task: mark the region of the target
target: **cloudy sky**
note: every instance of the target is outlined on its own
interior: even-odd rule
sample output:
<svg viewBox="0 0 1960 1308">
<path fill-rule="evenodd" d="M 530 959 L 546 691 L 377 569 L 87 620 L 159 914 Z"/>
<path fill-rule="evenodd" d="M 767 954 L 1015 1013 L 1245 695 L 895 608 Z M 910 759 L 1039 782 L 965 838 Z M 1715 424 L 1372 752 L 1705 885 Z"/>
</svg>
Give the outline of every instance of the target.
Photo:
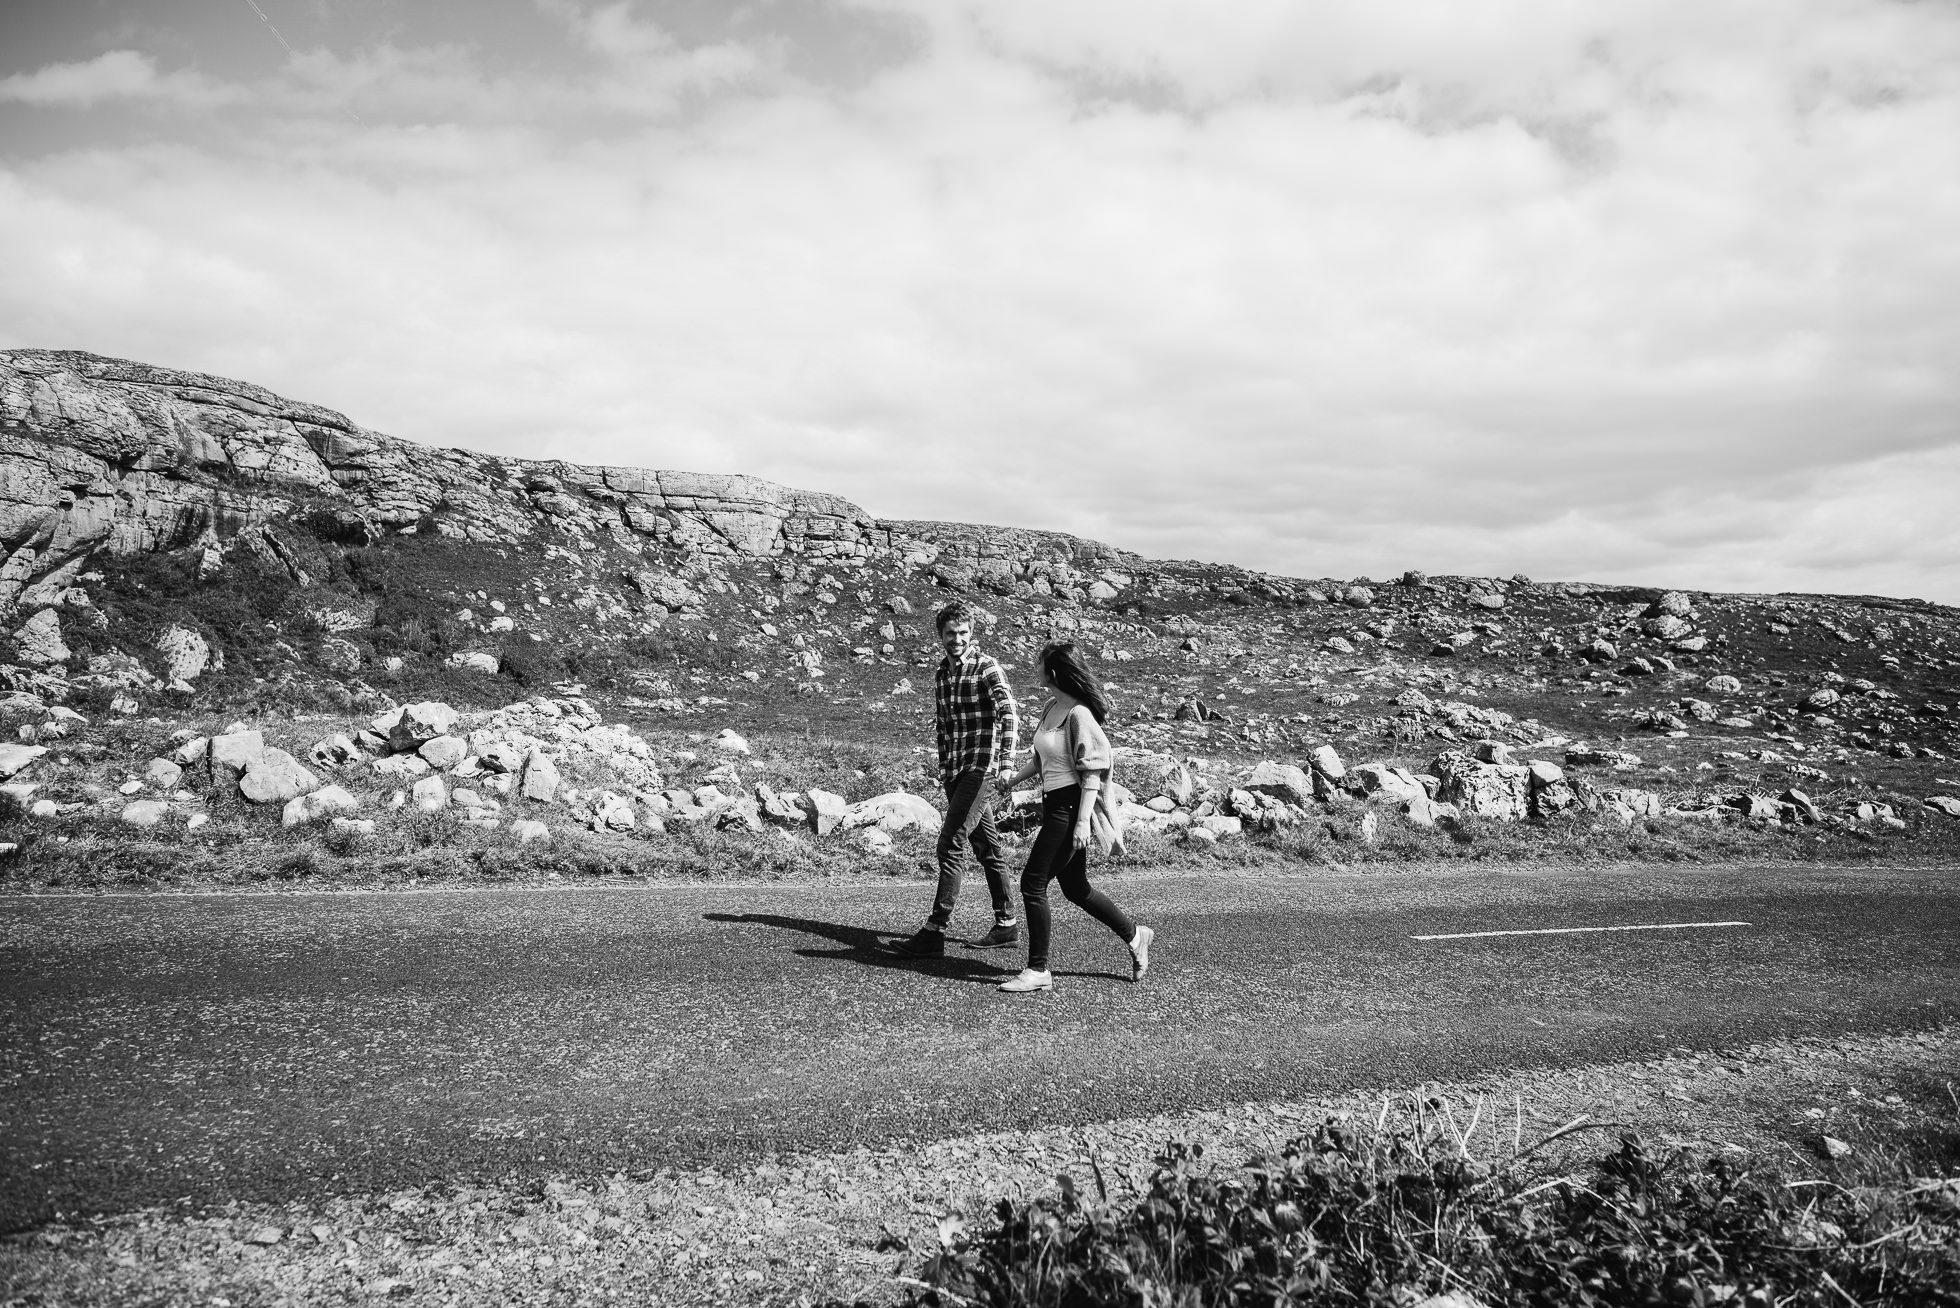
<svg viewBox="0 0 1960 1308">
<path fill-rule="evenodd" d="M 405 437 L 502 453 L 754 475 L 844 495 L 878 514 L 1062 528 L 1158 556 L 1220 559 L 1300 575 L 1385 576 L 1405 570 L 1960 598 L 1960 10 L 1954 0 L 1296 0 L 627 0 L 9 0 L 0 10 L 0 344 L 76 348 L 246 378 Z"/>
</svg>

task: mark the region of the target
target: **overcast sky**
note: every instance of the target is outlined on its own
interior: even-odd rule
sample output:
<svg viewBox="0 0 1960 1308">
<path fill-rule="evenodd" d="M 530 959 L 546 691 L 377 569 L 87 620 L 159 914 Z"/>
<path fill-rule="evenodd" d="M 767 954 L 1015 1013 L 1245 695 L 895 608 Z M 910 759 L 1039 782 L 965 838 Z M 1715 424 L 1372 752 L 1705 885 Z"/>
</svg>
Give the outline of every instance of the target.
<svg viewBox="0 0 1960 1308">
<path fill-rule="evenodd" d="M 638 0 L 256 0 L 155 0 L 10 0 L 0 8 L 0 344 L 71 348 L 242 377 L 404 437 L 516 455 L 754 475 L 843 495 L 877 514 L 1066 529 L 1156 556 L 1216 559 L 1292 574 L 1385 577 L 1407 569 L 1741 589 L 1876 592 L 1960 602 L 1960 6 L 1952 0 L 1331 0 L 1084 0 Z"/>
</svg>

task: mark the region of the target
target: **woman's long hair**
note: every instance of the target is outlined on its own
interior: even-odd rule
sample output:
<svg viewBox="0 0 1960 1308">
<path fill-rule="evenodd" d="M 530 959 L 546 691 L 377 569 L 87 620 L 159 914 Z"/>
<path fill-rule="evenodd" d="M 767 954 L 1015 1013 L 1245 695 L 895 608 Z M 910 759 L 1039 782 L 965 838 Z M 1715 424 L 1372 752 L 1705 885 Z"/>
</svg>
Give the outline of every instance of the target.
<svg viewBox="0 0 1960 1308">
<path fill-rule="evenodd" d="M 1053 686 L 1088 707 L 1098 724 L 1106 722 L 1109 711 L 1108 697 L 1100 681 L 1092 672 L 1072 642 L 1059 642 L 1046 645 L 1039 656 L 1040 666 Z"/>
</svg>

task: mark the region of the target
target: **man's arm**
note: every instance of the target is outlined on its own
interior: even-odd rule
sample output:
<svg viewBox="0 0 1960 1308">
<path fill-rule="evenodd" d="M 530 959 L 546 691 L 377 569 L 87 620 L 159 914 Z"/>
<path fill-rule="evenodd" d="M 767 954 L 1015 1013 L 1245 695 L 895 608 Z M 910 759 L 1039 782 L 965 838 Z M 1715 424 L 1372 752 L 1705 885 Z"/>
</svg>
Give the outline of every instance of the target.
<svg viewBox="0 0 1960 1308">
<path fill-rule="evenodd" d="M 1010 759 L 1018 747 L 1018 708 L 1004 673 L 997 661 L 990 660 L 983 673 L 983 679 L 993 711 L 994 722 L 999 731 L 1000 748 Z"/>
<path fill-rule="evenodd" d="M 952 765 L 953 738 L 953 725 L 950 720 L 947 698 L 947 680 L 943 668 L 935 677 L 935 737 L 940 770 L 943 776 Z"/>
</svg>

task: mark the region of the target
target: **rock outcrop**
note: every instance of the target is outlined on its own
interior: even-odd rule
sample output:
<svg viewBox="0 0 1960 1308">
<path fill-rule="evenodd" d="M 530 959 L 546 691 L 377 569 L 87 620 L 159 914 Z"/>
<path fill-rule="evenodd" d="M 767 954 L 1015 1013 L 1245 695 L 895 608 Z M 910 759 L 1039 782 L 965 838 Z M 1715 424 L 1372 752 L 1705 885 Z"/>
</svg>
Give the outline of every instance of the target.
<svg viewBox="0 0 1960 1308">
<path fill-rule="evenodd" d="M 302 513 L 331 519 L 326 528 L 354 541 L 419 530 L 486 542 L 515 542 L 548 525 L 579 538 L 604 536 L 715 555 L 857 557 L 891 543 L 891 530 L 842 498 L 783 487 L 756 478 L 497 458 L 464 449 L 434 449 L 367 429 L 333 410 L 287 399 L 249 383 L 68 351 L 0 350 L 0 610 L 43 607 L 81 571 L 90 555 L 181 549 L 222 550 L 268 522 Z M 276 539 L 246 542 L 277 553 Z"/>
</svg>

